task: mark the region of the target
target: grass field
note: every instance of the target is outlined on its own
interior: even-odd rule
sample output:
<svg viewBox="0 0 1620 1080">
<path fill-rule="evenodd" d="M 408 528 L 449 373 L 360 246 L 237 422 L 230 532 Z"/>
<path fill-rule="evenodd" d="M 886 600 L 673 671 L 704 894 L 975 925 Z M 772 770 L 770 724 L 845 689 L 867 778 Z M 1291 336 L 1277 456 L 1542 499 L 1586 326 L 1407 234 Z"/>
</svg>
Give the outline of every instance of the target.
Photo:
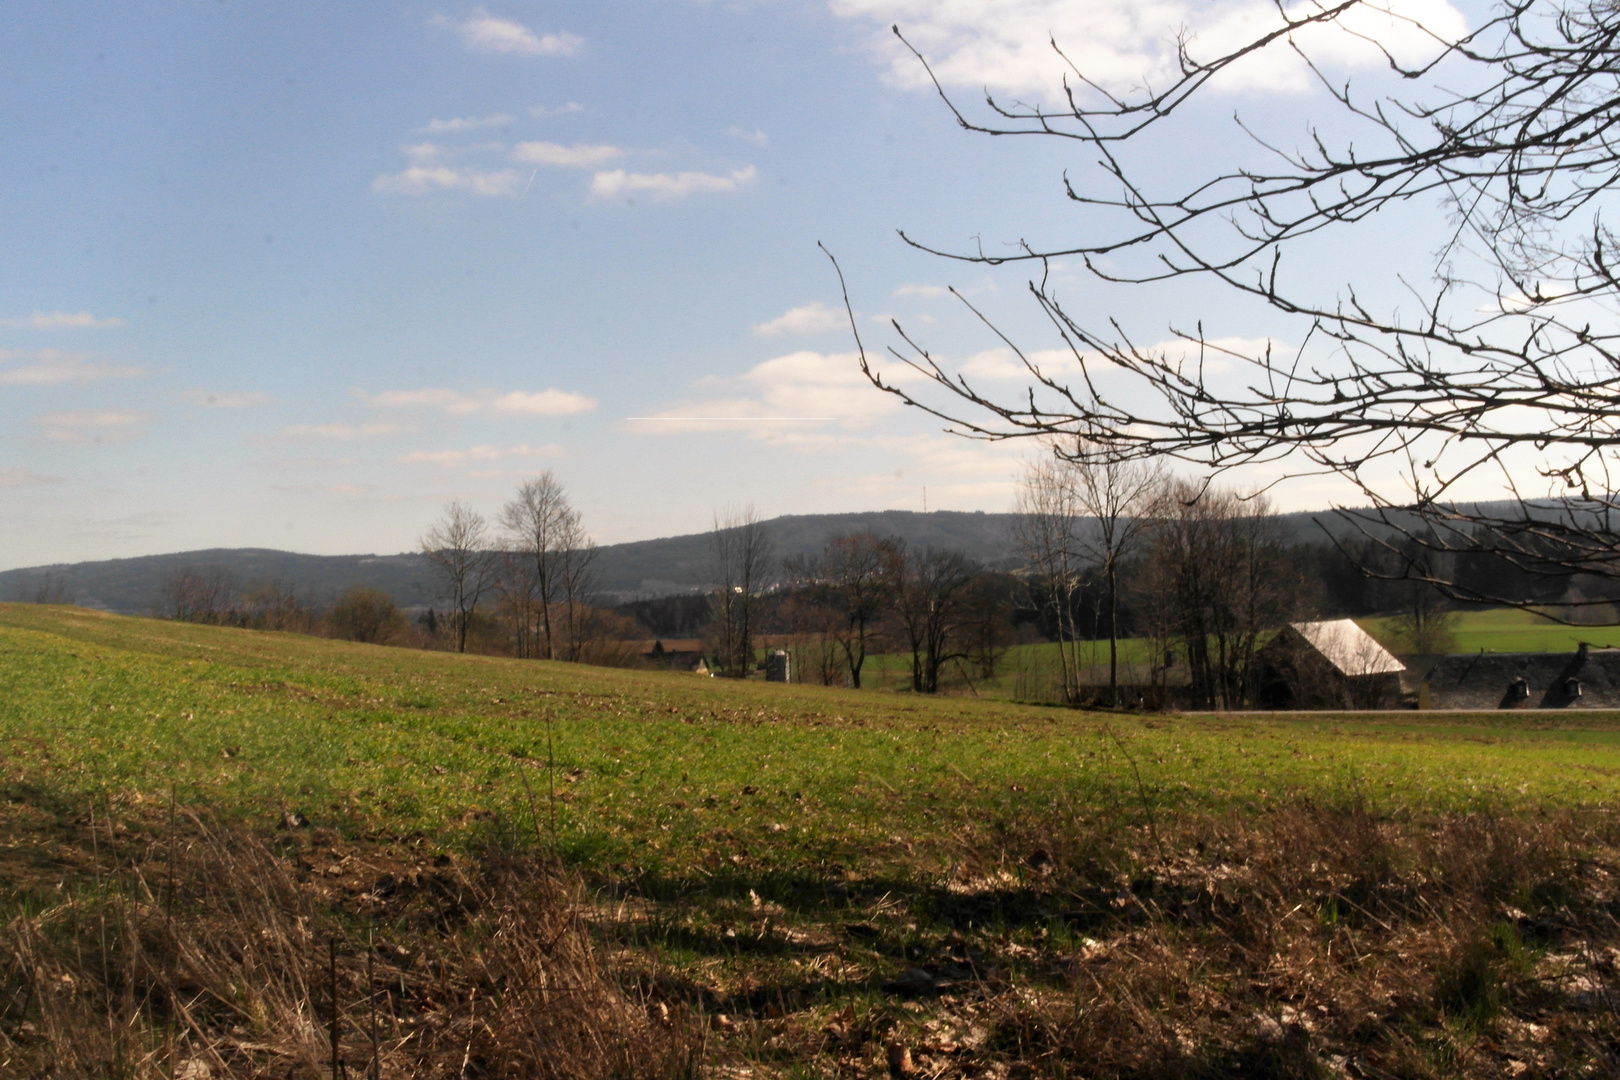
<svg viewBox="0 0 1620 1080">
<path fill-rule="evenodd" d="M 1567 626 L 1528 611 L 1509 610 L 1459 611 L 1453 632 L 1455 652 L 1572 652 L 1583 642 L 1602 647 L 1620 646 L 1620 626 Z M 1357 620 L 1365 629 L 1379 639 L 1391 643 L 1399 641 L 1390 617 Z"/>
<path fill-rule="evenodd" d="M 466 858 L 490 845 L 555 847 L 596 899 L 595 933 L 647 989 L 732 1017 L 705 1053 L 728 1068 L 809 1075 L 886 1070 L 884 1042 L 907 1041 L 938 1075 L 1006 1075 L 1009 1067 L 1066 1076 L 1091 1036 L 1072 1026 L 1084 995 L 1075 981 L 1092 951 L 1135 939 L 1143 955 L 1206 940 L 1214 923 L 1160 922 L 1173 905 L 1142 900 L 1141 880 L 1213 897 L 1270 843 L 1294 885 L 1254 885 L 1272 919 L 1311 913 L 1290 948 L 1331 950 L 1342 935 L 1370 961 L 1343 985 L 1363 988 L 1402 966 L 1394 956 L 1435 953 L 1439 975 L 1512 908 L 1530 920 L 1576 904 L 1572 883 L 1610 858 L 1611 808 L 1620 805 L 1620 718 L 1609 714 L 1190 718 L 1091 714 L 997 702 L 771 685 L 420 652 L 119 617 L 68 608 L 0 604 L 0 749 L 11 810 L 0 860 L 0 893 L 33 908 L 48 907 L 70 871 L 28 822 L 130 818 L 154 829 L 168 806 L 201 807 L 267 831 L 289 810 L 304 815 L 335 844 Z M 1461 1072 L 1482 1075 L 1558 1050 L 1601 1065 L 1608 1013 L 1579 1013 L 1540 1051 L 1524 1030 L 1463 1024 L 1434 1004 L 1418 1009 L 1399 993 L 1361 1011 L 1405 1016 L 1356 1049 L 1323 1018 L 1321 1061 L 1362 1053 L 1368 1061 L 1478 1061 Z M 1187 983 L 1165 1015 L 1158 1058 L 1096 1075 L 1222 1075 L 1217 1064 L 1285 1050 L 1300 1023 L 1255 1035 L 1252 1011 L 1299 1010 L 1276 974 L 1242 983 L 1243 1015 L 1175 1020 L 1230 980 L 1238 949 L 1174 971 Z M 1485 900 L 1449 880 L 1438 867 L 1499 848 L 1509 852 Z M 1329 871 L 1344 836 L 1365 834 L 1367 866 Z M 1540 861 L 1558 855 L 1564 891 L 1541 895 Z M 1446 917 L 1395 914 L 1401 888 Z M 1281 921 L 1251 962 L 1277 969 Z M 946 990 L 958 968 L 999 973 Z M 1338 925 L 1339 897 L 1369 913 Z M 1546 939 L 1537 955 L 1569 955 L 1568 943 Z M 1322 1008 L 1351 1018 L 1352 1005 L 1322 998 Z"/>
</svg>

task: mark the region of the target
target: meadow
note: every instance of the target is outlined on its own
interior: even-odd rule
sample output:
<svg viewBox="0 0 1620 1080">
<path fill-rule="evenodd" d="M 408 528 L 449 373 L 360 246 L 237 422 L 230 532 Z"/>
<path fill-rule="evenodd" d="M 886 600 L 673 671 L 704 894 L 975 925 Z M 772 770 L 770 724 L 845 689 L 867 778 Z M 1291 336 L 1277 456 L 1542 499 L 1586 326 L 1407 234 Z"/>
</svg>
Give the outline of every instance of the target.
<svg viewBox="0 0 1620 1080">
<path fill-rule="evenodd" d="M 1102 714 L 959 697 L 941 699 L 443 654 L 121 617 L 62 607 L 0 604 L 0 742 L 5 790 L 0 894 L 41 919 L 99 872 L 96 828 L 136 866 L 141 844 L 173 847 L 181 818 L 258 836 L 275 858 L 293 859 L 332 924 L 403 935 L 377 882 L 445 864 L 477 877 L 495 851 L 541 860 L 574 883 L 600 960 L 628 1002 L 688 1034 L 682 1068 L 775 1074 L 1090 1075 L 1308 1075 L 1357 1068 L 1374 1075 L 1504 1075 L 1570 1061 L 1597 1076 L 1610 1060 L 1614 1009 L 1567 1002 L 1614 991 L 1612 894 L 1620 784 L 1620 717 L 1611 714 L 1222 716 Z M 26 994 L 0 1009 L 0 1043 L 25 1060 Z M 269 1070 L 261 1054 L 213 1052 L 214 1069 Z"/>
</svg>

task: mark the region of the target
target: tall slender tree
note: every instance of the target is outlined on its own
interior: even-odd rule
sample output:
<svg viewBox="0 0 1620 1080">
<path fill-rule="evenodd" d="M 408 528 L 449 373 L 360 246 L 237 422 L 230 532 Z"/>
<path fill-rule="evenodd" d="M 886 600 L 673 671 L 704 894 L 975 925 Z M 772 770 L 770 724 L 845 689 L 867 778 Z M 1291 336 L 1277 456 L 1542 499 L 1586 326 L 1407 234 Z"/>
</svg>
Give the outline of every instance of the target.
<svg viewBox="0 0 1620 1080">
<path fill-rule="evenodd" d="M 752 667 L 755 629 L 754 623 L 756 594 L 766 583 L 765 578 L 772 563 L 773 543 L 768 528 L 750 504 L 742 508 L 731 508 L 715 512 L 709 546 L 715 628 L 722 672 L 731 677 L 744 678 Z"/>
<path fill-rule="evenodd" d="M 538 600 L 542 649 L 545 659 L 557 659 L 557 636 L 554 631 L 553 609 L 562 587 L 561 568 L 568 539 L 578 527 L 578 516 L 571 508 L 563 484 L 548 470 L 519 486 L 515 495 L 502 509 L 500 521 L 514 550 L 524 552 L 532 568 Z"/>
<path fill-rule="evenodd" d="M 490 582 L 493 566 L 486 518 L 460 500 L 452 500 L 446 506 L 440 518 L 429 528 L 420 541 L 421 550 L 438 572 L 445 597 L 451 602 L 453 624 L 458 652 L 465 652 L 470 631 L 475 620 L 478 605 Z"/>
</svg>

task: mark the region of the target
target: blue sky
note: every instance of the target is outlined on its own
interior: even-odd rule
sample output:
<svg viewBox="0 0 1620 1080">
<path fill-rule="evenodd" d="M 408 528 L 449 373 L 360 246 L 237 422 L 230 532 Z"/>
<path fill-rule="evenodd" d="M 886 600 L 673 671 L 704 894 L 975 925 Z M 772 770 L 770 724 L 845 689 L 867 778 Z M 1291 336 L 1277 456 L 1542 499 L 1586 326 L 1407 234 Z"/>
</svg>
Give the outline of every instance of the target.
<svg viewBox="0 0 1620 1080">
<path fill-rule="evenodd" d="M 1024 447 L 988 447 L 951 438 L 862 383 L 823 242 L 841 258 L 869 345 L 892 315 L 986 380 L 1006 377 L 1006 355 L 939 292 L 954 283 L 1037 347 L 1049 347 L 1020 292 L 1025 272 L 949 264 L 904 247 L 896 228 L 951 246 L 1060 234 L 1071 219 L 1058 185 L 1073 149 L 1032 141 L 988 140 L 958 130 L 886 30 L 899 21 L 955 89 L 1049 99 L 1059 73 L 1045 35 L 1071 40 L 1090 70 L 1119 84 L 1166 71 L 1174 29 L 1192 24 L 1212 47 L 1259 26 L 1269 3 L 1096 0 L 764 0 L 595 3 L 91 3 L 13 0 L 0 41 L 0 128 L 8 154 L 0 202 L 0 567 L 222 546 L 267 546 L 326 553 L 407 550 L 448 497 L 494 511 L 524 475 L 554 469 L 604 543 L 704 529 L 715 507 L 751 500 L 762 514 L 922 508 L 1006 509 Z M 1220 315 L 1212 334 L 1264 337 L 1268 318 L 1191 287 L 1147 297 L 1072 279 L 1071 300 L 1137 320 L 1149 341 L 1174 321 Z M 1241 110 L 1296 136 L 1323 99 L 1285 56 L 1258 60 L 1211 97 L 1210 120 Z M 1190 122 L 1156 148 L 1168 161 L 1231 152 L 1231 128 Z M 1334 276 L 1388 256 L 1376 243 L 1334 253 Z M 1307 483 L 1281 492 L 1284 505 L 1321 506 L 1333 492 Z M 1330 63 L 1366 67 L 1355 50 L 1325 44 Z M 1461 21 L 1445 2 L 1413 0 L 1431 18 Z"/>
</svg>

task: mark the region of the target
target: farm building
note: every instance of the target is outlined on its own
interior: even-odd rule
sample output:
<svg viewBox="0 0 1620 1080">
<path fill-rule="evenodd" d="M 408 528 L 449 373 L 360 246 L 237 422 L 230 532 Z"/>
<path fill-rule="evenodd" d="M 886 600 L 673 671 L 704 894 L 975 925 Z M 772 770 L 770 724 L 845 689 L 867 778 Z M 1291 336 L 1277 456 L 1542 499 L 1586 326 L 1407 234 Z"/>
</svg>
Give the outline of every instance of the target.
<svg viewBox="0 0 1620 1080">
<path fill-rule="evenodd" d="M 647 663 L 674 671 L 684 671 L 708 674 L 709 669 L 704 659 L 701 640 L 695 639 L 673 639 L 667 642 L 660 640 L 642 643 L 638 651 L 642 660 Z"/>
<path fill-rule="evenodd" d="M 1389 708 L 1399 705 L 1404 665 L 1351 619 L 1289 623 L 1255 656 L 1256 700 L 1264 707 L 1276 709 L 1353 708 Z"/>
<path fill-rule="evenodd" d="M 1422 679 L 1419 689 L 1419 708 L 1445 709 L 1572 708 L 1620 708 L 1620 648 L 1592 648 L 1584 643 L 1573 653 L 1485 653 L 1452 655 L 1439 658 Z"/>
</svg>

